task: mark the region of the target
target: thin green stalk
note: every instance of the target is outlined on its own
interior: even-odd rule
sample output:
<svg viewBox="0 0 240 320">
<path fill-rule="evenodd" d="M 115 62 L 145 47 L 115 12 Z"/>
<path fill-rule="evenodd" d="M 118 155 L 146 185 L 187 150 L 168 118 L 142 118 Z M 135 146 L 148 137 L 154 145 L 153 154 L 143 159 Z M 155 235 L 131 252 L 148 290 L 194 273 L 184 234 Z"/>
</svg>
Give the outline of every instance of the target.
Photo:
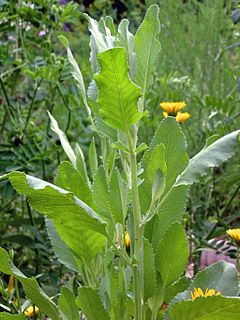
<svg viewBox="0 0 240 320">
<path fill-rule="evenodd" d="M 29 121 L 31 114 L 32 110 L 35 100 L 37 93 L 38 90 L 41 84 L 43 79 L 42 79 L 38 82 L 37 83 L 36 88 L 35 88 L 32 99 L 30 105 L 27 116 L 24 129 L 23 130 L 23 135 L 25 135 Z"/>
<path fill-rule="evenodd" d="M 133 260 L 134 258 L 133 267 L 133 279 L 134 285 L 135 303 L 134 308 L 135 320 L 143 320 L 143 287 L 144 289 L 143 280 L 143 226 L 141 226 L 141 210 L 138 190 L 137 175 L 137 163 L 136 154 L 134 151 L 136 148 L 136 132 L 134 132 L 132 137 L 129 133 L 128 136 L 128 141 L 130 153 L 130 161 L 131 181 L 132 203 L 133 209 L 134 231 L 134 247 Z"/>
</svg>

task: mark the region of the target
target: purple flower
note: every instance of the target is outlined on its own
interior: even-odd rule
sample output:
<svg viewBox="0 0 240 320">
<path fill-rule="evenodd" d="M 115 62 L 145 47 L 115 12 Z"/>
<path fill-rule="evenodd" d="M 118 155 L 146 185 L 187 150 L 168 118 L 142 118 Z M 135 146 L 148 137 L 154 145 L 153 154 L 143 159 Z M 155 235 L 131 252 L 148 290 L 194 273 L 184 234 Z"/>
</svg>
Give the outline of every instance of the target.
<svg viewBox="0 0 240 320">
<path fill-rule="evenodd" d="M 68 32 L 72 31 L 71 26 L 71 24 L 69 23 L 64 23 L 62 24 L 63 26 L 64 31 Z"/>
<path fill-rule="evenodd" d="M 60 5 L 65 5 L 70 1 L 68 0 L 60 0 L 58 1 Z"/>
</svg>

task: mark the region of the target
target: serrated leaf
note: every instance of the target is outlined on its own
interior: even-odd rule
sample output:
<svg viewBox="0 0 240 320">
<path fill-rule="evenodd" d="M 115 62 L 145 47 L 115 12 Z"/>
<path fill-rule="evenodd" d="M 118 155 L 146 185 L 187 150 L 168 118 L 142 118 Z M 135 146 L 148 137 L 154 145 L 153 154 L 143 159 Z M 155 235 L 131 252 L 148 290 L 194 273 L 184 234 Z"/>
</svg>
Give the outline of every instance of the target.
<svg viewBox="0 0 240 320">
<path fill-rule="evenodd" d="M 93 206 L 93 202 L 92 193 L 87 183 L 87 182 L 77 169 L 74 168 L 70 162 L 65 161 L 61 162 L 61 163 L 58 168 L 56 179 L 56 185 L 65 190 L 69 192 L 71 192 L 78 198 L 84 202 L 88 205 L 92 207 Z"/>
<path fill-rule="evenodd" d="M 83 287 L 79 288 L 79 294 L 76 301 L 77 304 L 81 309 L 86 316 L 88 320 L 110 320 L 110 318 L 101 301 L 98 293 L 95 289 L 88 287 Z"/>
<path fill-rule="evenodd" d="M 92 177 L 94 177 L 97 171 L 98 167 L 98 160 L 96 148 L 95 142 L 94 138 L 93 138 L 89 147 L 89 163 L 92 175 Z"/>
<path fill-rule="evenodd" d="M 205 291 L 207 289 L 213 289 L 217 291 L 221 291 L 222 295 L 231 296 L 238 296 L 239 292 L 236 267 L 232 264 L 228 263 L 224 261 L 220 261 L 208 267 L 202 271 L 197 274 L 193 281 L 188 290 L 189 291 L 189 297 L 191 296 L 190 293 L 194 291 L 194 288 L 200 288 Z"/>
<path fill-rule="evenodd" d="M 101 109 L 100 110 L 104 120 L 111 127 L 125 131 L 127 131 L 130 127 L 132 125 L 139 121 L 143 114 L 138 111 L 137 106 L 138 99 L 141 95 L 140 88 L 135 85 L 130 79 L 128 73 L 128 68 L 126 56 L 126 50 L 123 48 L 113 48 L 98 55 L 100 67 L 100 73 L 94 76 L 94 78 L 97 83 L 99 93 L 98 100 Z"/>
<path fill-rule="evenodd" d="M 194 301 L 182 301 L 179 303 L 174 304 L 170 310 L 170 318 L 166 317 L 165 319 L 176 320 L 227 320 L 235 320 L 239 318 L 240 310 L 240 298 L 230 298 L 218 296 L 214 296 L 212 297 L 206 297 L 198 298 Z"/>
<path fill-rule="evenodd" d="M 66 245 L 60 237 L 57 232 L 52 222 L 48 219 L 45 221 L 47 232 L 50 239 L 53 250 L 56 255 L 59 262 L 60 262 L 68 268 L 76 272 L 79 272 L 79 270 L 73 253 Z"/>
<path fill-rule="evenodd" d="M 176 183 L 177 185 L 184 184 L 192 184 L 199 181 L 199 180 L 203 175 L 207 174 L 209 168 L 218 166 L 231 157 L 234 153 L 238 143 L 239 130 L 231 133 L 219 139 L 202 150 L 190 160 L 188 165 L 178 178 Z"/>
<path fill-rule="evenodd" d="M 162 280 L 165 286 L 168 286 L 175 281 L 181 276 L 184 271 L 188 261 L 188 244 L 184 228 L 180 224 L 176 223 L 169 228 L 163 238 L 159 243 L 156 250 L 156 254 L 155 261 L 156 269 L 160 272 Z"/>
<path fill-rule="evenodd" d="M 61 36 L 62 43 L 63 43 L 67 51 L 68 60 L 71 66 L 71 73 L 74 79 L 76 80 L 77 84 L 82 100 L 89 115 L 91 115 L 91 112 L 89 107 L 88 104 L 85 86 L 82 74 L 80 69 L 72 53 L 67 40 L 65 37 Z"/>
<path fill-rule="evenodd" d="M 11 275 L 17 279 L 21 283 L 23 287 L 27 297 L 32 303 L 36 305 L 45 313 L 50 317 L 57 320 L 64 319 L 60 315 L 57 307 L 50 299 L 42 290 L 34 278 L 27 278 L 12 262 L 6 251 L 2 248 L 0 248 L 0 271 L 9 275 Z"/>
<path fill-rule="evenodd" d="M 147 91 L 153 80 L 153 73 L 155 68 L 156 58 L 160 51 L 160 42 L 158 41 L 158 37 L 160 32 L 159 9 L 158 5 L 152 5 L 147 11 L 144 19 L 142 23 L 138 29 L 134 41 L 134 51 L 137 57 L 136 64 L 136 73 L 134 79 L 138 85 L 142 88 L 143 96 L 145 96 Z"/>
<path fill-rule="evenodd" d="M 147 299 L 151 297 L 155 294 L 156 286 L 156 277 L 155 262 L 153 249 L 151 245 L 147 239 L 144 239 L 144 300 L 147 301 Z"/>
<path fill-rule="evenodd" d="M 96 20 L 90 17 L 86 14 L 84 14 L 87 19 L 89 23 L 89 30 L 91 33 L 94 39 L 97 46 L 99 52 L 103 52 L 108 49 L 113 47 L 114 45 L 114 40 L 111 36 L 111 33 L 109 29 L 107 28 L 109 31 L 109 33 L 107 37 L 100 31 L 99 24 Z"/>
<path fill-rule="evenodd" d="M 59 235 L 66 244 L 74 253 L 77 258 L 89 261 L 98 253 L 102 251 L 106 241 L 106 235 L 105 224 L 101 218 L 96 213 L 96 212 L 76 197 L 65 190 L 44 181 L 24 174 L 19 172 L 14 172 L 10 174 L 10 181 L 14 188 L 21 194 L 26 194 L 30 204 L 33 208 L 43 214 L 47 215 L 53 223 Z"/>
<path fill-rule="evenodd" d="M 166 162 L 167 168 L 166 185 L 165 189 L 164 194 L 166 194 L 174 184 L 178 175 L 185 169 L 188 163 L 187 144 L 186 139 L 182 130 L 180 126 L 174 117 L 168 117 L 162 121 L 157 130 L 151 142 L 149 149 L 149 154 L 151 154 L 156 146 L 162 143 L 164 144 L 166 150 L 165 155 Z"/>
<path fill-rule="evenodd" d="M 165 290 L 164 297 L 164 301 L 168 304 L 177 294 L 182 292 L 186 290 L 189 286 L 191 282 L 191 279 L 185 276 L 184 276 L 178 280 L 174 283 L 166 288 Z"/>
<path fill-rule="evenodd" d="M 76 167 L 76 157 L 74 152 L 71 147 L 65 134 L 59 127 L 57 122 L 54 117 L 50 114 L 49 110 L 48 112 L 51 122 L 51 129 L 57 134 L 59 138 L 64 151 L 73 165 Z"/>
<path fill-rule="evenodd" d="M 145 235 L 149 240 L 153 247 L 155 249 L 158 244 L 159 240 L 163 239 L 163 236 L 167 230 L 173 223 L 177 222 L 181 223 L 185 211 L 186 201 L 188 190 L 188 186 L 181 186 L 173 187 L 171 191 L 163 197 L 158 206 L 156 210 L 156 214 L 151 221 L 147 222 L 145 229 Z"/>
<path fill-rule="evenodd" d="M 108 185 L 105 172 L 103 167 L 101 165 L 98 169 L 96 174 L 94 178 L 93 187 L 92 185 L 93 196 L 94 202 L 99 214 L 107 220 L 111 219 L 111 210 L 109 202 L 108 191 Z"/>
<path fill-rule="evenodd" d="M 68 287 L 64 286 L 61 289 L 60 296 L 58 300 L 58 305 L 63 314 L 65 315 L 66 319 L 71 320 L 79 320 L 79 311 L 77 306 L 75 302 L 75 296 L 74 294 Z"/>
<path fill-rule="evenodd" d="M 117 40 L 117 46 L 123 47 L 126 49 L 127 53 L 128 60 L 128 64 L 130 68 L 130 75 L 133 80 L 136 70 L 136 54 L 133 49 L 134 43 L 134 38 L 133 34 L 129 31 L 129 22 L 127 19 L 123 19 L 120 23 L 118 27 Z"/>
</svg>

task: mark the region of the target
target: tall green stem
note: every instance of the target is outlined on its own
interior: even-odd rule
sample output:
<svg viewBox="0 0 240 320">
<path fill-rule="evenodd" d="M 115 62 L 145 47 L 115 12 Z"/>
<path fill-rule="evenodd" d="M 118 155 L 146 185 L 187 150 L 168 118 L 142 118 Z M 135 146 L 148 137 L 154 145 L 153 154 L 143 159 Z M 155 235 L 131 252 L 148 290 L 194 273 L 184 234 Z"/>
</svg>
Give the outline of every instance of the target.
<svg viewBox="0 0 240 320">
<path fill-rule="evenodd" d="M 130 160 L 131 182 L 132 202 L 133 210 L 134 232 L 134 237 L 133 270 L 134 289 L 135 299 L 135 320 L 143 320 L 143 291 L 144 287 L 143 282 L 143 273 L 144 269 L 143 260 L 143 226 L 141 226 L 141 210 L 138 190 L 137 175 L 137 162 L 135 150 L 136 146 L 136 132 L 131 136 L 129 133 L 128 139 L 130 154 Z"/>
</svg>

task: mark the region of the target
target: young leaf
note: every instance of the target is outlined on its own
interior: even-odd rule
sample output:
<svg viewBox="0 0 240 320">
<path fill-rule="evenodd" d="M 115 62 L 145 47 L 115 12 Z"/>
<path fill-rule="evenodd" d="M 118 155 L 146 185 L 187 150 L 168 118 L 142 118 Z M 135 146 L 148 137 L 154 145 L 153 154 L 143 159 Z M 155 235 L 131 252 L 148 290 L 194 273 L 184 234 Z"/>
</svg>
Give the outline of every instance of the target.
<svg viewBox="0 0 240 320">
<path fill-rule="evenodd" d="M 134 37 L 132 33 L 128 31 L 129 26 L 129 22 L 127 19 L 123 19 L 120 23 L 118 27 L 117 40 L 117 46 L 123 47 L 126 49 L 127 53 L 128 60 L 128 64 L 130 68 L 130 75 L 133 80 L 136 70 L 136 54 L 133 49 L 134 41 Z"/>
<path fill-rule="evenodd" d="M 116 224 L 118 222 L 124 225 L 125 216 L 127 212 L 127 187 L 120 174 L 117 168 L 113 171 L 109 185 L 109 197 L 111 210 L 113 218 Z"/>
<path fill-rule="evenodd" d="M 135 36 L 134 45 L 134 51 L 136 54 L 137 59 L 136 62 L 136 72 L 134 80 L 142 89 L 143 96 L 145 97 L 147 91 L 153 80 L 153 73 L 155 68 L 157 55 L 159 54 L 160 50 L 160 42 L 158 41 L 158 37 L 160 32 L 159 9 L 158 5 L 152 5 L 147 11 L 144 19 L 137 32 Z"/>
<path fill-rule="evenodd" d="M 169 313 L 170 317 L 166 316 L 165 319 L 178 320 L 227 320 L 225 319 L 231 320 L 235 320 L 239 318 L 240 310 L 240 298 L 231 298 L 219 296 L 215 296 L 206 298 L 204 297 L 198 298 L 194 301 L 181 301 L 177 303 L 172 306 Z"/>
<path fill-rule="evenodd" d="M 192 184 L 198 181 L 203 175 L 207 174 L 209 168 L 218 166 L 222 163 L 227 160 L 233 155 L 238 144 L 238 139 L 240 130 L 231 133 L 219 139 L 202 150 L 190 160 L 188 165 L 186 168 L 178 178 L 176 183 L 177 185 L 184 184 Z"/>
<path fill-rule="evenodd" d="M 67 51 L 68 59 L 70 63 L 71 67 L 71 72 L 74 79 L 76 80 L 81 97 L 89 115 L 91 115 L 91 113 L 90 109 L 88 105 L 86 91 L 85 86 L 82 75 L 81 71 L 77 63 L 72 54 L 71 49 L 70 49 L 68 40 L 63 36 L 59 36 L 59 39 L 65 47 Z"/>
<path fill-rule="evenodd" d="M 124 48 L 114 48 L 99 54 L 100 73 L 93 78 L 96 80 L 99 92 L 98 100 L 103 118 L 110 127 L 127 131 L 130 127 L 132 125 L 139 121 L 143 114 L 138 111 L 137 106 L 138 99 L 141 95 L 140 88 L 135 85 L 130 79 L 128 73 L 128 68 L 126 56 L 126 52 Z"/>
<path fill-rule="evenodd" d="M 95 289 L 88 287 L 83 287 L 79 288 L 79 294 L 76 301 L 77 304 L 81 309 L 87 318 L 89 320 L 110 320 L 110 318 L 101 301 L 98 293 Z"/>
<path fill-rule="evenodd" d="M 50 317 L 57 320 L 63 319 L 61 316 L 57 307 L 51 300 L 42 290 L 39 286 L 35 278 L 28 278 L 18 269 L 16 267 L 12 262 L 6 251 L 2 248 L 0 248 L 0 272 L 7 273 L 5 274 L 11 275 L 17 279 L 21 283 L 23 287 L 27 297 L 31 302 L 39 307 L 41 311 L 45 313 Z M 5 317 L 4 320 L 9 318 Z"/>
<path fill-rule="evenodd" d="M 181 276 L 184 271 L 188 261 L 188 244 L 184 228 L 180 224 L 176 223 L 169 228 L 163 238 L 159 243 L 156 250 L 156 256 L 155 261 L 156 265 L 156 269 L 159 270 L 162 279 L 165 286 L 168 286 L 175 281 Z"/>
<path fill-rule="evenodd" d="M 66 318 L 66 319 L 73 320 L 79 320 L 79 311 L 77 306 L 75 302 L 75 296 L 74 294 L 68 287 L 64 286 L 61 289 L 60 296 L 58 301 L 58 305 L 60 309 Z"/>
<path fill-rule="evenodd" d="M 146 223 L 145 232 L 145 236 L 148 238 L 154 249 L 156 249 L 158 243 L 163 237 L 168 228 L 175 222 L 181 223 L 185 210 L 188 187 L 183 185 L 179 186 L 173 187 L 171 191 L 163 197 L 156 209 L 156 213 L 152 220 Z"/>
<path fill-rule="evenodd" d="M 65 152 L 72 164 L 76 167 L 76 157 L 74 152 L 71 147 L 65 134 L 59 127 L 57 122 L 52 115 L 48 112 L 51 122 L 51 128 L 58 136 L 60 140 L 62 146 Z"/>
<path fill-rule="evenodd" d="M 188 155 L 186 150 L 187 146 L 186 139 L 182 130 L 180 126 L 177 122 L 174 117 L 168 117 L 162 121 L 157 130 L 151 142 L 149 149 L 149 156 L 153 152 L 154 148 L 161 143 L 164 144 L 166 150 L 165 157 L 167 168 L 166 185 L 164 193 L 165 194 L 168 192 L 175 182 L 177 177 L 186 167 L 188 163 Z M 149 159 L 147 157 L 146 161 Z"/>
<path fill-rule="evenodd" d="M 90 145 L 89 150 L 89 163 L 92 175 L 92 177 L 94 177 L 97 171 L 98 167 L 98 160 L 96 148 L 95 142 L 94 138 L 93 138 Z"/>
</svg>

